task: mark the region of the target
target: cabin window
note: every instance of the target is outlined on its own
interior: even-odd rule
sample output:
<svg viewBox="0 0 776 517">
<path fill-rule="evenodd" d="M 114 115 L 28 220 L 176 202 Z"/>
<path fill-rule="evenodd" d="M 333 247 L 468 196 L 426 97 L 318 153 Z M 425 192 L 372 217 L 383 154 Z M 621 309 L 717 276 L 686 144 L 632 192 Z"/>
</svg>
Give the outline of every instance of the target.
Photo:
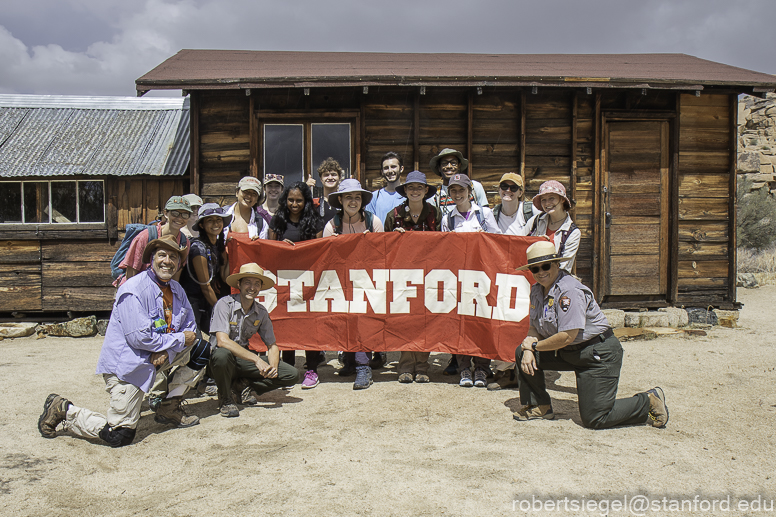
<svg viewBox="0 0 776 517">
<path fill-rule="evenodd" d="M 305 181 L 312 174 L 318 183 L 318 187 L 322 187 L 316 171 L 321 162 L 328 157 L 336 159 L 344 170 L 344 177 L 351 177 L 352 137 L 352 124 L 337 122 L 268 123 L 262 123 L 263 143 L 262 149 L 264 173 L 284 174 L 286 186 L 296 181 Z"/>
<path fill-rule="evenodd" d="M 79 181 L 32 181 L 0 182 L 0 224 L 55 224 L 78 223 L 103 223 L 105 219 L 104 196 L 104 182 L 100 180 Z"/>
</svg>

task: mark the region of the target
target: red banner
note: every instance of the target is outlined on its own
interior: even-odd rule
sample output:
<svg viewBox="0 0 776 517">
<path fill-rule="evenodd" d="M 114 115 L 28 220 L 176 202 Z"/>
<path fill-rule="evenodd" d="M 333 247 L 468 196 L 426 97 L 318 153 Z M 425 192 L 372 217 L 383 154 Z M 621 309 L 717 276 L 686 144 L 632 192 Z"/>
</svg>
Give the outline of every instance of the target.
<svg viewBox="0 0 776 517">
<path fill-rule="evenodd" d="M 513 361 L 515 348 L 527 334 L 530 284 L 534 282 L 530 273 L 518 272 L 514 269 L 526 263 L 525 249 L 539 238 L 496 235 L 486 233 L 389 232 L 343 235 L 298 243 L 294 246 L 281 242 L 236 237 L 227 244 L 231 271 L 236 272 L 243 263 L 256 262 L 278 281 L 276 287 L 263 292 L 258 300 L 269 311 L 279 348 L 290 350 L 395 351 L 437 351 Z M 251 349 L 265 350 L 257 334 L 251 341 Z"/>
</svg>

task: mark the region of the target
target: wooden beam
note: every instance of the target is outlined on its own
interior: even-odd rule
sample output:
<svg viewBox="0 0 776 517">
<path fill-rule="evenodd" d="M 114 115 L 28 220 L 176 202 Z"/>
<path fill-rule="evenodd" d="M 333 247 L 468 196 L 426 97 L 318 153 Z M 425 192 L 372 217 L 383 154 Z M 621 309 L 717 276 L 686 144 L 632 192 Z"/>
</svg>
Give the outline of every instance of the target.
<svg viewBox="0 0 776 517">
<path fill-rule="evenodd" d="M 678 294 L 678 229 L 679 217 L 678 213 L 679 205 L 679 187 L 680 183 L 679 166 L 680 136 L 681 126 L 680 122 L 681 106 L 681 93 L 677 92 L 675 107 L 676 115 L 670 122 L 672 127 L 670 148 L 671 156 L 670 185 L 671 192 L 669 214 L 670 233 L 669 246 L 669 255 L 668 288 L 667 292 L 668 300 L 672 305 L 676 303 Z"/>
<path fill-rule="evenodd" d="M 519 117 L 520 117 L 518 130 L 519 144 L 519 172 L 524 182 L 526 181 L 525 174 L 526 150 L 526 95 L 525 91 L 520 91 L 520 103 L 519 101 L 520 108 Z"/>
<path fill-rule="evenodd" d="M 201 175 L 200 164 L 200 143 L 199 120 L 199 114 L 201 105 L 199 92 L 190 92 L 190 181 L 189 192 L 200 195 L 200 179 Z"/>
<path fill-rule="evenodd" d="M 419 159 L 420 159 L 419 140 L 420 109 L 420 94 L 417 88 L 414 93 L 413 112 L 413 158 L 414 166 L 413 170 L 420 170 Z"/>
<path fill-rule="evenodd" d="M 729 170 L 730 178 L 729 228 L 729 239 L 728 243 L 729 249 L 728 257 L 729 265 L 728 288 L 728 299 L 731 303 L 736 304 L 737 262 L 737 235 L 736 231 L 737 219 L 737 130 L 738 104 L 738 98 L 736 94 L 731 94 L 729 97 L 729 129 L 730 133 L 728 147 L 730 158 Z"/>
<path fill-rule="evenodd" d="M 250 151 L 249 174 L 254 177 L 259 177 L 259 170 L 258 163 L 259 149 L 257 120 L 254 115 L 255 103 L 255 96 L 251 96 L 249 99 L 249 141 Z"/>
<path fill-rule="evenodd" d="M 593 224 L 593 292 L 596 299 L 602 301 L 601 272 L 601 253 L 604 236 L 601 221 L 604 216 L 604 211 L 602 208 L 602 185 L 601 144 L 603 137 L 603 129 L 601 109 L 601 96 L 600 92 L 596 92 L 595 97 L 595 105 L 594 118 L 595 122 L 594 141 L 594 161 L 593 184 L 594 193 L 592 218 Z"/>
<path fill-rule="evenodd" d="M 571 143 L 570 178 L 570 195 L 572 200 L 576 200 L 577 161 L 577 149 L 578 139 L 577 130 L 578 108 L 578 94 L 575 90 L 572 97 L 572 109 L 571 132 Z M 576 212 L 575 205 L 571 205 L 571 214 L 573 220 L 576 216 Z"/>
<path fill-rule="evenodd" d="M 470 90 L 467 96 L 467 151 L 466 156 L 469 161 L 469 165 L 467 173 L 469 177 L 473 179 L 472 153 L 473 137 L 473 105 L 474 91 Z"/>
<path fill-rule="evenodd" d="M 361 182 L 365 181 L 366 173 L 365 169 L 366 147 L 366 124 L 365 122 L 366 118 L 363 94 L 360 98 L 360 110 L 355 119 L 355 126 L 353 143 L 355 152 L 355 165 L 354 169 L 356 172 L 355 177 Z"/>
</svg>

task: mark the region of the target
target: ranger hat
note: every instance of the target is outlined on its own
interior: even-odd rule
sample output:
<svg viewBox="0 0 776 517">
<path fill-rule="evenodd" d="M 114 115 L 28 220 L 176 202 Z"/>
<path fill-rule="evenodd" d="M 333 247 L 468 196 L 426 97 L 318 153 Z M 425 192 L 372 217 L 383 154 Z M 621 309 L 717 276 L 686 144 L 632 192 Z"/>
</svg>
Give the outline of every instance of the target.
<svg viewBox="0 0 776 517">
<path fill-rule="evenodd" d="M 241 265 L 239 272 L 228 276 L 226 280 L 227 284 L 232 287 L 237 288 L 240 280 L 248 277 L 261 279 L 262 285 L 261 291 L 262 290 L 270 289 L 275 286 L 275 281 L 265 275 L 265 270 L 255 263 L 249 263 Z"/>
<path fill-rule="evenodd" d="M 468 167 L 468 160 L 463 157 L 462 153 L 454 149 L 450 148 L 445 148 L 437 155 L 431 158 L 429 165 L 432 171 L 441 177 L 441 173 L 438 169 L 438 164 L 442 157 L 450 155 L 453 155 L 457 157 L 460 163 L 460 172 L 466 171 Z"/>
<path fill-rule="evenodd" d="M 527 260 L 527 264 L 515 269 L 518 271 L 528 270 L 530 267 L 548 262 L 565 262 L 571 259 L 569 258 L 564 258 L 557 253 L 554 243 L 545 240 L 536 242 L 527 248 L 526 252 Z"/>
</svg>

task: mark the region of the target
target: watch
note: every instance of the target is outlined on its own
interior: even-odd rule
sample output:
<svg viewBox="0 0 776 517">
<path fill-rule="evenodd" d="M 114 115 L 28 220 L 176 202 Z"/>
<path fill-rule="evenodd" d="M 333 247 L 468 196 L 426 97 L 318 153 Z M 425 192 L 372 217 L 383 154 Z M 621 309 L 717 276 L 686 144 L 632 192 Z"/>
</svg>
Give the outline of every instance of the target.
<svg viewBox="0 0 776 517">
<path fill-rule="evenodd" d="M 539 342 L 533 342 L 531 346 L 534 353 L 538 352 L 537 349 L 537 343 Z"/>
</svg>

